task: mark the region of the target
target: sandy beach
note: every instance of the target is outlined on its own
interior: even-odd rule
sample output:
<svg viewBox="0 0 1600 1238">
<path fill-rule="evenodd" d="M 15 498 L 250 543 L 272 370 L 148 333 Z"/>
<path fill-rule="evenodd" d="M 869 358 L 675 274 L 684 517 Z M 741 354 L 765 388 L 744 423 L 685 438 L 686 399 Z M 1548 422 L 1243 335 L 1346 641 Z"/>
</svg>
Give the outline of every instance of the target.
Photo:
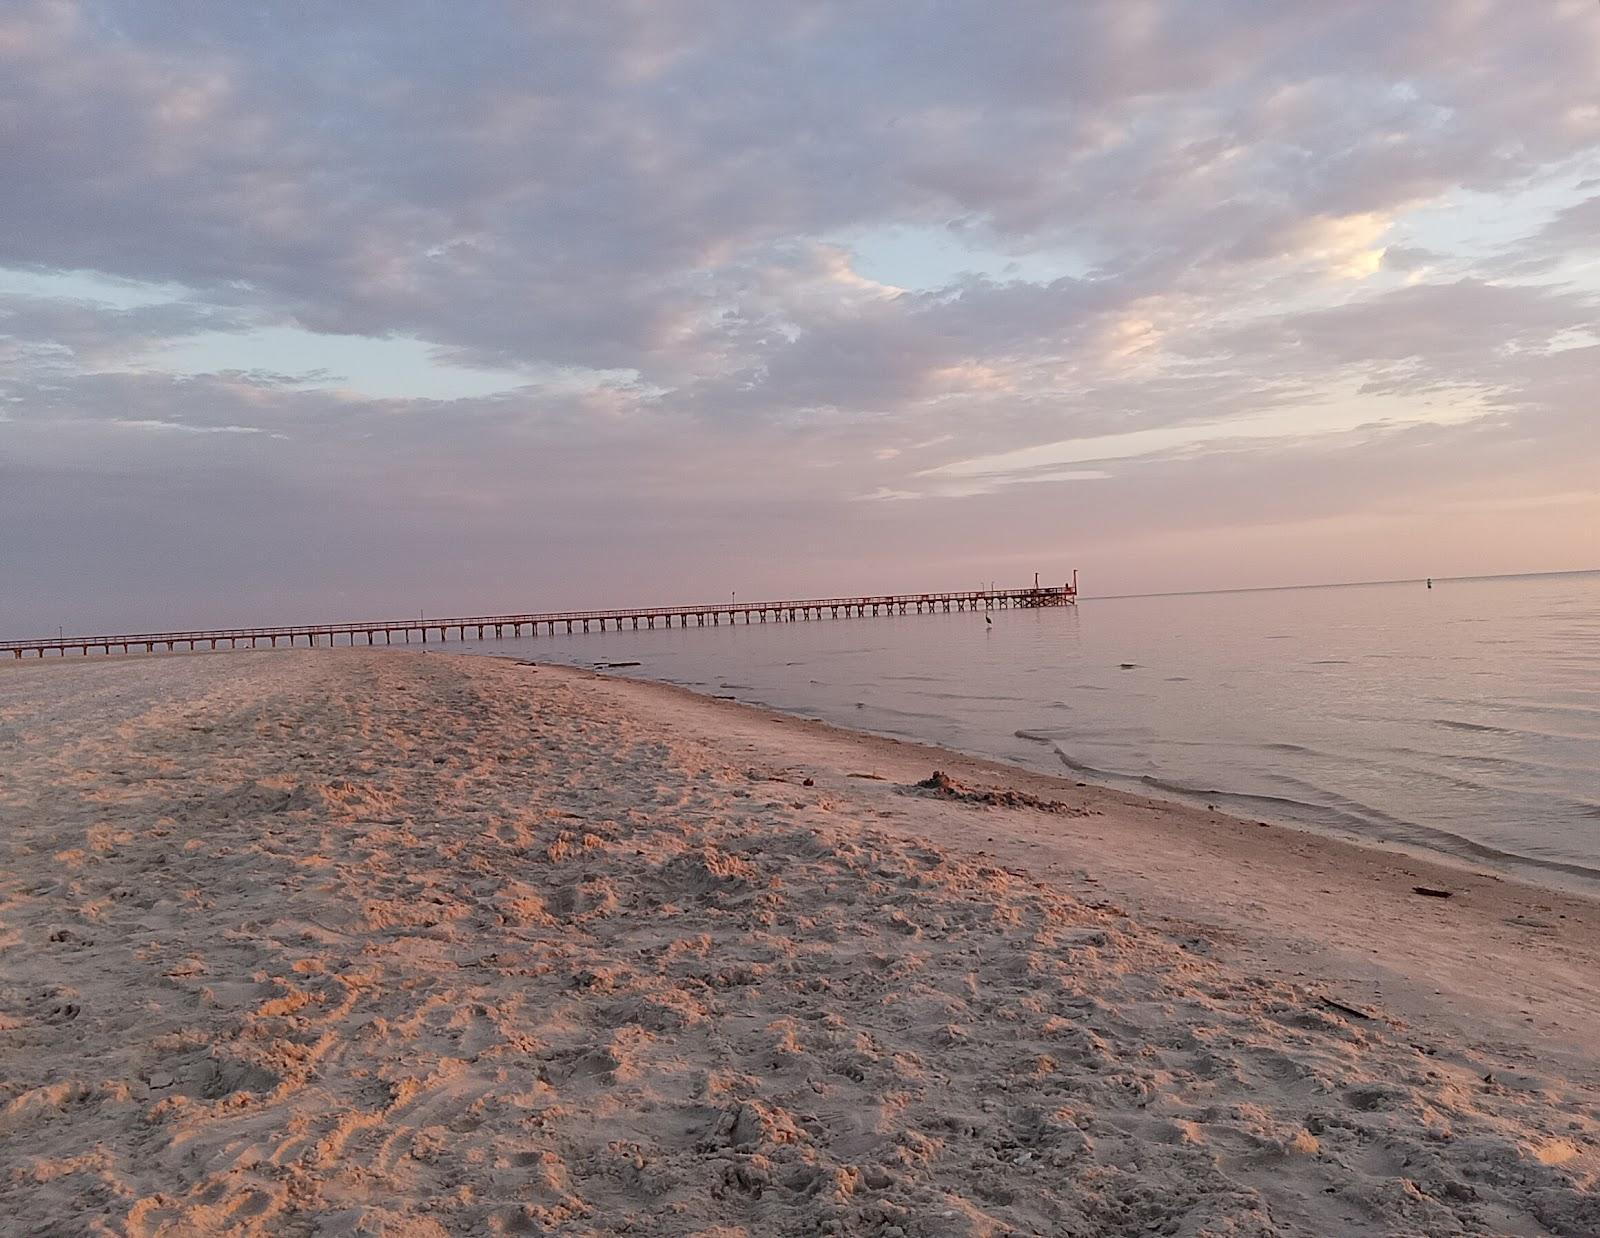
<svg viewBox="0 0 1600 1238">
<path fill-rule="evenodd" d="M 812 1234 L 947 1235 L 1600 1234 L 1600 902 L 1490 873 L 1171 805 L 641 683 L 548 666 L 450 654 L 321 650 L 21 663 L 0 671 L 0 1233 L 77 1235 Z"/>
</svg>

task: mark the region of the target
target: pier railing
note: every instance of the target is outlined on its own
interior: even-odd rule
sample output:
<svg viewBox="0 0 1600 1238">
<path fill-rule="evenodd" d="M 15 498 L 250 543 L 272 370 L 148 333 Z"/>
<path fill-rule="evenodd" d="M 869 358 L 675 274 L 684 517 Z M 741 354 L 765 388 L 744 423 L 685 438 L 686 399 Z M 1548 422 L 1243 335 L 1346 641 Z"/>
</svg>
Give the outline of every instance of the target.
<svg viewBox="0 0 1600 1238">
<path fill-rule="evenodd" d="M 875 595 L 776 601 L 736 602 L 438 618 L 333 623 L 89 636 L 69 636 L 0 642 L 0 657 L 9 652 L 16 658 L 70 653 L 124 653 L 248 647 L 274 647 L 414 643 L 450 640 L 486 639 L 557 634 L 558 627 L 568 632 L 647 627 L 717 626 L 722 622 L 792 622 L 880 615 L 1050 607 L 1076 604 L 1076 583 L 1059 586 Z"/>
</svg>

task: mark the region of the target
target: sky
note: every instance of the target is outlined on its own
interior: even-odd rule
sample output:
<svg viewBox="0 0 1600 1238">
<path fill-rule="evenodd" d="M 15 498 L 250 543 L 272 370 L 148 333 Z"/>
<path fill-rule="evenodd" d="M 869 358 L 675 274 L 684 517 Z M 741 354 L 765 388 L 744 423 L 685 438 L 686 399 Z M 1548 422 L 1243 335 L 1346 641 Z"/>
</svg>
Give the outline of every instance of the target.
<svg viewBox="0 0 1600 1238">
<path fill-rule="evenodd" d="M 9 0 L 0 24 L 0 635 L 560 609 L 564 607 L 949 588 L 1082 574 L 1085 593 L 1111 593 L 1600 567 L 1600 5 L 1593 0 L 1126 0 L 868 5 L 826 2 L 213 4 Z"/>
</svg>

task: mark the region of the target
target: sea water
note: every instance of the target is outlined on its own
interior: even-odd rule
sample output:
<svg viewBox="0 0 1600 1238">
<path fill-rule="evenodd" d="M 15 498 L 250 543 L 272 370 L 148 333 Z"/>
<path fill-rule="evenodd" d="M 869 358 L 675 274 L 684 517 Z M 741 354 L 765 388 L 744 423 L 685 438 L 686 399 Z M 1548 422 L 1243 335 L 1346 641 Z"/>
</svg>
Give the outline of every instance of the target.
<svg viewBox="0 0 1600 1238">
<path fill-rule="evenodd" d="M 1600 881 L 1600 572 L 1420 582 L 1085 600 L 1072 608 L 958 613 L 610 632 L 450 645 L 446 648 L 582 665 L 638 661 L 619 673 L 660 680 L 882 735 L 918 740 L 1035 769 L 1369 839 L 1410 844 L 1566 880 Z"/>
</svg>

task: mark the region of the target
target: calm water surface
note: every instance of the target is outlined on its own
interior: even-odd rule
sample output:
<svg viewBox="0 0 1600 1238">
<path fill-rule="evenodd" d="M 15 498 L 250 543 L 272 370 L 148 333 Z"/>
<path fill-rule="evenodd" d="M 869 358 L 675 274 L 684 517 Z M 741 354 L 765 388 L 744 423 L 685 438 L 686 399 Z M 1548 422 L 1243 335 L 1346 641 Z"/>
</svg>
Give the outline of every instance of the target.
<svg viewBox="0 0 1600 1238">
<path fill-rule="evenodd" d="M 1600 881 L 1600 572 L 1548 576 L 1360 586 L 1085 601 L 1076 609 L 994 612 L 992 628 L 979 613 L 592 634 L 465 644 L 462 650 L 584 665 L 638 659 L 623 673 L 672 682 L 826 721 L 1176 798 L 1212 803 L 1245 815 L 1284 820 L 1506 864 L 1568 881 Z"/>
</svg>

